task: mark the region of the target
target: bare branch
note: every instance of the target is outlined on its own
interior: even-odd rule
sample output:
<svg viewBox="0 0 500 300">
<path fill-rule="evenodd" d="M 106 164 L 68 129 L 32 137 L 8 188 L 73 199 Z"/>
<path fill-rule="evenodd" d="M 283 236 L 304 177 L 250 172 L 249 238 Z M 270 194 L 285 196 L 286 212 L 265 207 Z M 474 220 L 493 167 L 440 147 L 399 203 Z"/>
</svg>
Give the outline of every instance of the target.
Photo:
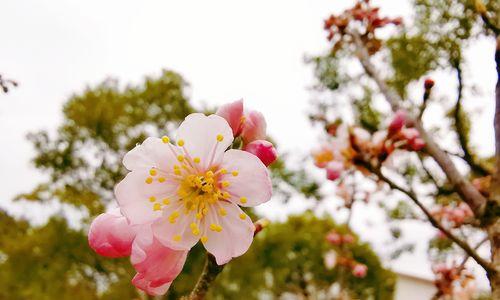
<svg viewBox="0 0 500 300">
<path fill-rule="evenodd" d="M 397 190 L 403 193 L 409 197 L 421 210 L 424 213 L 431 224 L 445 234 L 448 238 L 454 242 L 461 248 L 480 265 L 488 272 L 495 272 L 490 264 L 490 263 L 478 255 L 474 249 L 465 241 L 454 235 L 451 231 L 444 227 L 441 223 L 437 221 L 427 208 L 421 203 L 417 196 L 412 190 L 408 190 L 402 187 L 387 177 L 383 174 L 380 168 L 375 168 L 370 165 L 365 166 L 381 180 L 387 183 L 392 189 Z"/>
<path fill-rule="evenodd" d="M 481 176 L 486 176 L 491 174 L 491 171 L 487 169 L 482 165 L 475 160 L 475 155 L 471 152 L 468 140 L 467 131 L 463 122 L 462 113 L 463 84 L 462 70 L 459 61 L 453 62 L 453 66 L 456 70 L 457 74 L 458 86 L 458 93 L 457 100 L 453 115 L 455 123 L 456 130 L 460 144 L 464 154 L 463 159 L 468 163 L 472 170 Z"/>
</svg>

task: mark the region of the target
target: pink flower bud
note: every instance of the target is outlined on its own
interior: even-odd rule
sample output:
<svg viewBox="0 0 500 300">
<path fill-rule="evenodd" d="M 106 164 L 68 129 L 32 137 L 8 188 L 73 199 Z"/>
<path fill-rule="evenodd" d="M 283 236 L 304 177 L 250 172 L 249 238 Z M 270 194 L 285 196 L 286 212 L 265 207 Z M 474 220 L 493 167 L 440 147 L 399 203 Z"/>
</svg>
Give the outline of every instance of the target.
<svg viewBox="0 0 500 300">
<path fill-rule="evenodd" d="M 333 232 L 329 232 L 326 236 L 326 240 L 333 245 L 339 245 L 342 243 L 342 239 L 341 235 L 336 232 L 332 231 Z"/>
<path fill-rule="evenodd" d="M 327 179 L 332 181 L 338 179 L 341 175 L 344 169 L 344 167 L 342 163 L 337 161 L 332 161 L 327 164 L 326 169 Z"/>
<path fill-rule="evenodd" d="M 115 258 L 129 256 L 131 252 L 132 243 L 135 237 L 135 232 L 131 226 L 128 223 L 126 219 L 117 209 L 113 211 L 99 215 L 91 224 L 88 235 L 88 241 L 91 248 L 98 254 L 103 256 Z"/>
<path fill-rule="evenodd" d="M 390 133 L 394 133 L 398 132 L 402 129 L 406 122 L 407 115 L 406 111 L 402 110 L 398 110 L 395 114 L 393 119 L 390 124 L 388 129 Z"/>
<path fill-rule="evenodd" d="M 410 142 L 411 149 L 414 151 L 419 151 L 425 147 L 425 143 L 423 139 L 419 138 L 416 138 Z"/>
<path fill-rule="evenodd" d="M 243 150 L 253 154 L 261 160 L 264 165 L 268 166 L 274 162 L 277 158 L 277 152 L 272 143 L 264 140 L 256 140 L 244 146 Z"/>
<path fill-rule="evenodd" d="M 353 277 L 354 276 L 358 278 L 363 278 L 366 276 L 367 272 L 368 269 L 366 265 L 362 264 L 355 264 L 352 270 Z"/>
<path fill-rule="evenodd" d="M 417 129 L 413 128 L 403 128 L 401 131 L 401 133 L 406 140 L 410 142 L 411 141 L 419 137 L 419 133 Z"/>
<path fill-rule="evenodd" d="M 427 78 L 424 83 L 424 88 L 427 89 L 431 89 L 434 85 L 435 83 L 433 79 L 429 78 Z"/>
<path fill-rule="evenodd" d="M 266 137 L 266 129 L 267 125 L 264 116 L 260 112 L 254 111 L 250 111 L 245 117 L 242 126 L 242 131 L 241 136 L 245 144 L 249 143 L 256 140 L 264 140 Z"/>
<path fill-rule="evenodd" d="M 355 239 L 353 235 L 349 234 L 346 234 L 342 236 L 342 242 L 346 244 L 350 244 L 354 243 Z"/>
<path fill-rule="evenodd" d="M 242 128 L 242 123 L 244 119 L 243 110 L 243 100 L 240 100 L 223 105 L 217 110 L 216 114 L 222 117 L 227 121 L 231 128 L 235 137 L 240 135 Z"/>
</svg>

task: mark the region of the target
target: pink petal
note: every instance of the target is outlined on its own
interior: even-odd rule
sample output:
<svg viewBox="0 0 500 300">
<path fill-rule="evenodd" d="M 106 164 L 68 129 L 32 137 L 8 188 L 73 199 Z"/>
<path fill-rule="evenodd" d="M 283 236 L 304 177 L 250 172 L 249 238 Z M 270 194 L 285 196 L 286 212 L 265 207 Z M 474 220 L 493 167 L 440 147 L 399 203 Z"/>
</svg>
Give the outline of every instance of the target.
<svg viewBox="0 0 500 300">
<path fill-rule="evenodd" d="M 215 256 L 217 264 L 221 265 L 229 262 L 232 258 L 240 256 L 246 252 L 252 243 L 255 227 L 250 218 L 236 205 L 232 203 L 224 201 L 220 201 L 213 205 L 210 205 L 208 214 L 206 216 L 205 228 L 203 228 L 203 236 L 209 238 L 203 243 L 208 252 Z M 222 229 L 220 232 L 210 229 L 211 224 L 219 225 Z M 220 215 L 220 208 L 223 208 L 227 214 L 224 216 Z"/>
<path fill-rule="evenodd" d="M 332 161 L 327 164 L 326 169 L 327 179 L 332 181 L 338 179 L 341 175 L 344 170 L 344 166 L 343 163 L 336 161 Z"/>
<path fill-rule="evenodd" d="M 253 154 L 239 150 L 229 150 L 224 155 L 221 167 L 228 171 L 226 175 L 222 176 L 222 181 L 227 181 L 231 184 L 224 190 L 230 193 L 232 202 L 242 206 L 255 206 L 270 200 L 272 193 L 272 183 L 266 166 Z M 233 171 L 237 171 L 237 176 L 233 176 Z"/>
<path fill-rule="evenodd" d="M 232 144 L 233 138 L 232 130 L 225 119 L 219 116 L 215 115 L 206 116 L 200 113 L 194 113 L 187 116 L 178 129 L 177 136 L 177 143 L 181 140 L 184 142 L 184 146 L 191 158 L 199 158 L 202 169 L 207 169 L 212 165 L 219 163 L 225 150 Z M 222 141 L 218 141 L 217 136 L 222 137 Z"/>
<path fill-rule="evenodd" d="M 390 133 L 394 133 L 399 131 L 402 129 L 406 122 L 407 116 L 407 114 L 405 110 L 398 110 L 395 114 L 388 128 L 388 129 Z"/>
<path fill-rule="evenodd" d="M 154 238 L 150 226 L 144 226 L 142 230 L 138 231 L 137 237 L 134 241 L 132 248 L 131 261 L 141 280 L 144 280 L 148 282 L 150 287 L 158 287 L 171 282 L 175 279 L 182 270 L 187 256 L 187 251 L 177 251 L 164 246 L 156 239 Z"/>
<path fill-rule="evenodd" d="M 165 143 L 159 138 L 149 137 L 140 145 L 138 145 L 127 153 L 123 159 L 123 163 L 128 170 L 135 170 L 146 169 L 148 170 L 154 167 L 167 172 L 171 172 L 174 166 L 177 162 L 177 156 L 175 152 L 182 153 L 179 148 L 169 143 Z"/>
<path fill-rule="evenodd" d="M 228 123 L 232 129 L 233 133 L 235 137 L 239 135 L 241 130 L 242 125 L 243 109 L 243 100 L 239 100 L 234 102 L 229 103 L 222 106 L 217 110 L 216 114 L 224 118 Z"/>
<path fill-rule="evenodd" d="M 153 287 L 151 281 L 149 281 L 145 279 L 143 274 L 136 274 L 132 280 L 132 284 L 141 290 L 152 296 L 160 296 L 165 294 L 168 290 L 171 284 L 171 282 L 166 283 L 162 285 Z"/>
<path fill-rule="evenodd" d="M 201 229 L 200 220 L 196 219 L 196 211 L 189 211 L 186 215 L 185 211 L 185 207 L 182 201 L 179 200 L 174 203 L 164 207 L 163 216 L 151 226 L 152 227 L 155 237 L 164 245 L 176 250 L 189 250 L 197 243 L 201 236 L 201 232 L 195 235 L 190 227 L 193 222 Z M 179 214 L 174 223 L 170 222 L 170 216 L 175 213 Z"/>
<path fill-rule="evenodd" d="M 242 134 L 241 135 L 245 144 L 249 143 L 255 140 L 264 140 L 266 137 L 266 129 L 267 125 L 264 116 L 260 112 L 254 111 L 250 111 L 246 116 L 243 126 Z"/>
<path fill-rule="evenodd" d="M 134 225 L 152 222 L 161 216 L 161 211 L 157 210 L 156 212 L 154 209 L 155 203 L 150 201 L 150 197 L 153 197 L 159 201 L 166 197 L 172 197 L 175 193 L 178 187 L 178 183 L 169 178 L 164 182 L 160 183 L 156 179 L 150 184 L 146 183 L 146 179 L 151 176 L 144 170 L 129 172 L 126 177 L 119 183 L 115 187 L 115 195 L 119 204 L 122 214 Z"/>
<path fill-rule="evenodd" d="M 113 258 L 130 256 L 132 243 L 135 237 L 135 232 L 124 217 L 117 210 L 113 212 L 103 213 L 94 219 L 90 227 L 88 235 L 88 241 L 91 248 L 100 255 Z"/>
<path fill-rule="evenodd" d="M 268 166 L 274 162 L 277 158 L 277 152 L 272 143 L 264 140 L 256 140 L 246 145 L 243 149 L 245 151 L 253 154 L 259 158 L 265 166 Z"/>
</svg>

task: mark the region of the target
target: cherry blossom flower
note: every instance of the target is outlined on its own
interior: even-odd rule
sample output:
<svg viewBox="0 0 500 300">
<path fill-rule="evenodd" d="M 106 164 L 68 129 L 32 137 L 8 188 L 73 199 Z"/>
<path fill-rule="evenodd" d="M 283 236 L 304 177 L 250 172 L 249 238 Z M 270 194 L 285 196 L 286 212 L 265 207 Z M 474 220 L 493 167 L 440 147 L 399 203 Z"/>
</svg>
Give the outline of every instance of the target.
<svg viewBox="0 0 500 300">
<path fill-rule="evenodd" d="M 395 133 L 400 131 L 404 126 L 406 122 L 407 116 L 407 115 L 406 111 L 402 110 L 398 110 L 395 114 L 394 117 L 389 125 L 388 129 L 389 133 Z"/>
<path fill-rule="evenodd" d="M 233 130 L 225 119 L 217 115 L 206 116 L 199 113 L 188 115 L 178 129 L 176 144 L 171 144 L 169 137 L 149 138 L 126 154 L 123 161 L 126 168 L 131 171 L 115 188 L 115 194 L 123 214 L 132 225 L 151 224 L 154 238 L 164 246 L 174 250 L 190 250 L 200 239 L 207 251 L 214 255 L 218 264 L 226 264 L 231 258 L 239 256 L 247 251 L 253 239 L 254 225 L 250 219 L 239 206 L 249 207 L 258 205 L 269 200 L 272 193 L 272 186 L 267 168 L 255 155 L 241 150 L 225 150 L 233 143 Z M 142 276 L 137 281 L 142 282 Z"/>
<path fill-rule="evenodd" d="M 332 180 L 332 181 L 338 179 L 341 175 L 344 170 L 344 166 L 342 162 L 335 161 L 331 161 L 326 167 L 326 171 L 327 179 Z"/>
<path fill-rule="evenodd" d="M 128 223 L 125 217 L 123 217 L 118 209 L 117 209 L 110 212 L 104 213 L 94 219 L 90 227 L 88 235 L 88 241 L 91 248 L 100 255 L 113 258 L 130 256 L 131 252 L 132 243 L 135 237 L 135 232 Z"/>
<path fill-rule="evenodd" d="M 329 270 L 333 269 L 336 266 L 337 262 L 337 255 L 336 251 L 332 250 L 327 251 L 324 256 L 324 261 L 325 267 Z"/>
<path fill-rule="evenodd" d="M 256 140 L 264 140 L 266 137 L 266 122 L 264 117 L 260 112 L 252 111 L 244 112 L 243 100 L 239 100 L 222 106 L 217 110 L 216 114 L 224 118 L 230 126 L 233 132 L 233 136 L 236 137 L 241 136 L 245 145 Z"/>
<path fill-rule="evenodd" d="M 274 162 L 277 158 L 277 152 L 272 143 L 264 140 L 256 140 L 246 145 L 243 149 L 245 151 L 253 154 L 259 158 L 264 164 L 264 165 L 268 166 Z"/>
<path fill-rule="evenodd" d="M 352 272 L 353 276 L 354 276 L 358 278 L 363 278 L 366 276 L 368 269 L 366 265 L 362 264 L 355 264 L 353 267 Z"/>
</svg>

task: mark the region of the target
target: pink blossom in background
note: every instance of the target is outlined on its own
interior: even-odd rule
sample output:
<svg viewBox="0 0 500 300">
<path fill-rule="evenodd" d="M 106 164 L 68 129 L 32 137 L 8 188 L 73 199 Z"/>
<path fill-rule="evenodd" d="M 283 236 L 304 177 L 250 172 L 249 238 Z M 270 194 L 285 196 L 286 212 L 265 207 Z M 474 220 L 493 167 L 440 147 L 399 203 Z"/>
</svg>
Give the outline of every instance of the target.
<svg viewBox="0 0 500 300">
<path fill-rule="evenodd" d="M 329 250 L 331 251 L 326 252 L 324 256 L 324 261 L 325 267 L 329 270 L 333 269 L 336 266 L 337 262 L 337 253 L 333 250 Z"/>
<path fill-rule="evenodd" d="M 220 116 L 195 113 L 188 116 L 178 129 L 176 145 L 172 144 L 168 137 L 158 138 L 149 138 L 126 154 L 123 163 L 131 172 L 115 187 L 115 195 L 122 211 L 131 224 L 152 224 L 153 235 L 163 246 L 176 250 L 188 250 L 201 240 L 207 251 L 214 255 L 218 264 L 226 264 L 231 258 L 239 256 L 247 251 L 253 239 L 254 225 L 248 216 L 238 206 L 251 207 L 268 201 L 272 193 L 272 186 L 267 168 L 255 155 L 241 150 L 225 150 L 233 143 L 233 131 L 226 120 Z"/>
<path fill-rule="evenodd" d="M 256 140 L 266 140 L 266 131 L 267 125 L 264 117 L 260 112 L 252 111 L 245 112 L 244 109 L 243 100 L 239 100 L 222 106 L 217 110 L 216 114 L 224 118 L 231 127 L 234 137 L 239 137 L 240 135 L 246 145 Z"/>
<path fill-rule="evenodd" d="M 388 128 L 389 133 L 395 133 L 401 130 L 404 126 L 406 122 L 407 114 L 405 110 L 398 110 L 395 114 Z"/>
<path fill-rule="evenodd" d="M 344 170 L 344 166 L 343 163 L 336 161 L 332 161 L 326 165 L 326 175 L 328 180 L 335 180 L 339 178 Z"/>
<path fill-rule="evenodd" d="M 265 166 L 268 166 L 274 162 L 277 158 L 277 152 L 272 143 L 264 140 L 256 140 L 244 146 L 242 150 L 253 154 L 259 158 Z"/>
<path fill-rule="evenodd" d="M 353 277 L 354 276 L 358 278 L 363 278 L 366 276 L 368 269 L 366 265 L 362 264 L 355 264 L 352 270 Z"/>
<path fill-rule="evenodd" d="M 130 256 L 131 252 L 132 243 L 136 235 L 134 230 L 128 223 L 127 219 L 117 209 L 110 212 L 104 213 L 94 219 L 90 227 L 88 235 L 88 241 L 91 248 L 100 255 L 113 258 Z"/>
</svg>

